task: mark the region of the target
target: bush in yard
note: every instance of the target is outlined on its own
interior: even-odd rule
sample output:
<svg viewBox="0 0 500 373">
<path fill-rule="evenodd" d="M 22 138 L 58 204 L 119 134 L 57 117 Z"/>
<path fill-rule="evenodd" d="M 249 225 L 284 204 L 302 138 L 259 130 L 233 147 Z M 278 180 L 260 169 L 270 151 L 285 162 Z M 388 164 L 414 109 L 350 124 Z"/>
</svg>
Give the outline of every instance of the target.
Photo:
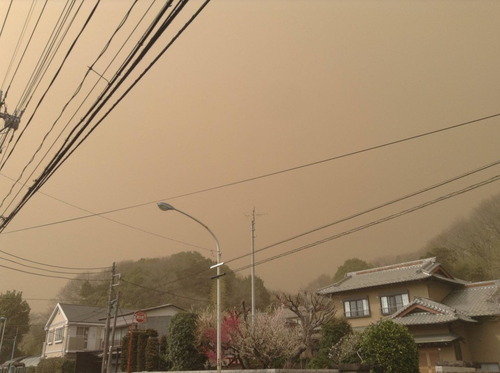
<svg viewBox="0 0 500 373">
<path fill-rule="evenodd" d="M 49 358 L 47 359 L 42 359 L 38 365 L 36 371 L 38 373 L 75 373 L 75 361 L 63 358 Z"/>
<path fill-rule="evenodd" d="M 161 371 L 166 371 L 170 370 L 170 364 L 168 360 L 167 351 L 168 347 L 167 338 L 166 336 L 162 336 L 160 339 L 159 344 L 159 365 L 158 369 Z"/>
<path fill-rule="evenodd" d="M 346 318 L 336 318 L 322 326 L 321 331 L 320 347 L 317 356 L 311 359 L 308 366 L 311 369 L 317 369 L 334 368 L 334 362 L 329 358 L 330 349 L 341 340 L 344 336 L 352 333 L 352 328 Z"/>
<path fill-rule="evenodd" d="M 367 363 L 371 365 L 374 373 L 418 373 L 418 355 L 416 343 L 406 327 L 395 323 L 390 320 L 384 320 L 367 328 L 363 334 L 360 345 L 363 362 Z"/>
<path fill-rule="evenodd" d="M 354 331 L 340 338 L 338 342 L 332 346 L 329 352 L 329 357 L 332 361 L 334 367 L 338 367 L 347 364 L 361 364 L 361 359 L 359 355 L 360 346 L 362 337 L 362 333 Z"/>
<path fill-rule="evenodd" d="M 198 315 L 191 312 L 183 312 L 175 315 L 171 320 L 169 328 L 169 333 L 167 353 L 168 360 L 171 365 L 171 370 L 177 371 L 188 370 L 203 370 L 206 359 L 204 355 L 199 352 L 197 344 Z"/>
<path fill-rule="evenodd" d="M 160 348 L 160 344 L 158 336 L 150 336 L 147 342 L 145 353 L 145 367 L 146 371 L 159 371 Z"/>
</svg>

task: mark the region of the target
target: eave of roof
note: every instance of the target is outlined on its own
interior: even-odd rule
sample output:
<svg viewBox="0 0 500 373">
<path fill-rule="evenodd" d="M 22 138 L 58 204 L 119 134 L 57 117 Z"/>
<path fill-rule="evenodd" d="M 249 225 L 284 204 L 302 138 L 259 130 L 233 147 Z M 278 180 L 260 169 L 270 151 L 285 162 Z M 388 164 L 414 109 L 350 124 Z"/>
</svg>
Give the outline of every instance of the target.
<svg viewBox="0 0 500 373">
<path fill-rule="evenodd" d="M 414 336 L 414 339 L 417 344 L 436 343 L 447 343 L 451 342 L 460 338 L 458 335 L 451 333 L 450 334 L 428 335 L 418 336 Z"/>
</svg>

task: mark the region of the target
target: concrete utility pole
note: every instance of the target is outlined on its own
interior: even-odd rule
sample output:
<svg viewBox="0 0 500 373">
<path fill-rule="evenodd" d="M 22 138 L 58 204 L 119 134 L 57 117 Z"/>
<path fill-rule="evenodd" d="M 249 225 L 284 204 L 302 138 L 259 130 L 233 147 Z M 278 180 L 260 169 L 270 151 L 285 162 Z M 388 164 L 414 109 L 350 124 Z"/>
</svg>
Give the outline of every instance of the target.
<svg viewBox="0 0 500 373">
<path fill-rule="evenodd" d="M 254 256 L 255 252 L 255 207 L 252 214 L 251 229 L 251 310 L 252 328 L 253 328 L 255 316 L 255 288 L 254 284 L 255 276 L 255 260 Z"/>
<path fill-rule="evenodd" d="M 113 304 L 117 300 L 113 300 L 113 288 L 119 284 L 115 282 L 115 278 L 120 277 L 115 273 L 116 271 L 115 262 L 113 262 L 112 268 L 112 272 L 108 294 L 108 308 L 105 327 L 105 333 L 103 347 L 103 352 L 101 368 L 101 373 L 106 373 L 108 365 L 108 349 L 109 341 L 110 321 Z"/>
<path fill-rule="evenodd" d="M 6 324 L 7 320 L 7 318 L 5 317 L 0 317 L 0 320 L 3 320 L 3 325 L 1 337 L 0 342 L 0 355 L 1 353 L 3 344 L 5 329 Z"/>
<path fill-rule="evenodd" d="M 107 372 L 111 372 L 112 358 L 112 353 L 114 348 L 115 336 L 116 327 L 118 312 L 120 295 L 120 291 L 117 291 L 117 296 L 114 302 L 114 309 L 113 324 L 111 336 L 111 344 L 109 348 L 107 367 Z"/>
<path fill-rule="evenodd" d="M 255 234 L 256 216 L 260 216 L 264 214 L 256 214 L 255 207 L 254 207 L 252 212 L 251 229 L 251 314 L 252 328 L 254 323 L 256 306 L 255 295 Z"/>
</svg>

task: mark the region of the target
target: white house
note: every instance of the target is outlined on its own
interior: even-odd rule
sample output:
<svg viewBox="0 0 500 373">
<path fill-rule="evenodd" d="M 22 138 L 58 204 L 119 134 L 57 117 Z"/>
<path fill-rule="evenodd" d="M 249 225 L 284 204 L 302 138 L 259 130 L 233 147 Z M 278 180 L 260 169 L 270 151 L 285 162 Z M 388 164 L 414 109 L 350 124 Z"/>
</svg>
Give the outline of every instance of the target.
<svg viewBox="0 0 500 373">
<path fill-rule="evenodd" d="M 45 326 L 46 337 L 42 352 L 42 357 L 46 358 L 57 357 L 68 357 L 72 358 L 77 352 L 102 350 L 103 344 L 105 322 L 103 320 L 106 316 L 106 308 L 79 305 L 58 303 L 54 309 Z"/>
</svg>

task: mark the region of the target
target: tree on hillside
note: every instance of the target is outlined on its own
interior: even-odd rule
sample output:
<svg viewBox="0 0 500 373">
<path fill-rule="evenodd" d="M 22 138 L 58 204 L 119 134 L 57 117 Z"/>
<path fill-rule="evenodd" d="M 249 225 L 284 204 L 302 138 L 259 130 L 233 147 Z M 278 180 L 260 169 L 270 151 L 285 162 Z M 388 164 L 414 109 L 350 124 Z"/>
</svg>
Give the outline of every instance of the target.
<svg viewBox="0 0 500 373">
<path fill-rule="evenodd" d="M 225 308 L 230 309 L 241 306 L 242 303 L 249 305 L 251 304 L 251 276 L 241 277 L 234 276 L 233 272 L 228 269 L 228 275 L 233 274 L 233 276 L 222 278 L 226 285 L 225 292 Z M 268 290 L 265 288 L 263 280 L 256 275 L 254 281 L 255 300 L 256 308 L 262 310 L 268 307 L 271 301 L 271 296 Z"/>
<path fill-rule="evenodd" d="M 487 280 L 500 278 L 500 193 L 498 195 L 483 202 L 477 207 L 469 217 L 456 222 L 445 231 L 430 241 L 426 246 L 421 256 L 426 257 L 436 256 L 438 261 L 444 265 L 453 275 L 459 278 L 471 281 Z"/>
<path fill-rule="evenodd" d="M 331 277 L 325 274 L 322 274 L 308 284 L 304 289 L 306 291 L 311 292 L 315 292 L 319 289 L 331 284 L 333 282 L 334 282 Z"/>
<path fill-rule="evenodd" d="M 0 361 L 9 360 L 15 340 L 16 344 L 16 351 L 13 355 L 19 356 L 18 347 L 22 340 L 24 335 L 29 331 L 30 327 L 29 323 L 30 319 L 30 307 L 26 301 L 22 299 L 22 292 L 13 290 L 15 291 L 8 291 L 5 293 L 0 294 L 0 316 L 4 317 L 5 327 L 2 349 L 0 352 Z"/>
<path fill-rule="evenodd" d="M 215 302 L 215 294 L 216 282 L 210 280 L 211 273 L 207 270 L 215 263 L 197 252 L 182 252 L 167 257 L 159 258 L 141 259 L 137 261 L 124 261 L 116 264 L 117 271 L 121 276 L 120 286 L 122 308 L 139 309 L 170 303 L 185 309 L 198 309 Z M 58 298 L 73 303 L 104 307 L 106 303 L 110 277 L 109 271 L 91 275 L 83 275 L 67 284 L 60 292 Z M 222 284 L 224 307 L 231 308 L 240 304 L 242 300 L 250 301 L 250 279 L 238 277 L 225 265 L 223 271 L 228 274 L 220 280 Z M 270 296 L 261 279 L 256 278 L 255 286 L 257 304 L 259 308 L 264 309 L 269 303 Z"/>
<path fill-rule="evenodd" d="M 43 345 L 46 336 L 44 326 L 48 319 L 51 313 L 44 314 L 40 314 L 30 314 L 30 327 L 28 333 L 24 336 L 22 340 L 19 344 L 19 348 L 23 356 L 24 355 L 41 355 Z"/>
<path fill-rule="evenodd" d="M 332 299 L 328 297 L 322 296 L 315 293 L 299 292 L 297 295 L 283 294 L 278 295 L 278 299 L 284 307 L 288 309 L 295 314 L 299 321 L 299 327 L 301 330 L 301 344 L 297 349 L 292 357 L 292 361 L 298 360 L 301 354 L 307 350 L 310 355 L 314 346 L 313 334 L 317 332 L 321 327 L 334 319 L 336 313 L 336 309 Z"/>
<path fill-rule="evenodd" d="M 333 278 L 333 283 L 342 280 L 347 273 L 352 272 L 359 271 L 372 268 L 374 266 L 369 263 L 363 260 L 356 258 L 352 258 L 347 260 L 340 266 L 338 268 Z"/>
</svg>

